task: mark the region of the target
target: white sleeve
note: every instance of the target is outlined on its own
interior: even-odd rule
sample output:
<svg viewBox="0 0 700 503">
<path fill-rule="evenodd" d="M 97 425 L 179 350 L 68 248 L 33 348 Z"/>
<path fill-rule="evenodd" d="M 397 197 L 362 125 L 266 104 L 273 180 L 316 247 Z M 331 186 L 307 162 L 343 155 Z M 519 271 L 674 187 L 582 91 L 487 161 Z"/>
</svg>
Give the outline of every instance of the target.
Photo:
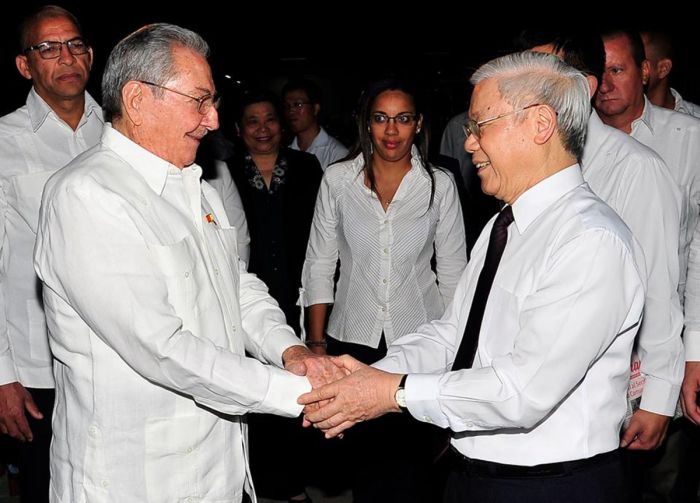
<svg viewBox="0 0 700 503">
<path fill-rule="evenodd" d="M 35 269 L 45 284 L 44 298 L 55 303 L 52 297 L 63 299 L 55 309 L 68 303 L 69 315 L 76 315 L 106 344 L 139 375 L 168 389 L 191 396 L 194 400 L 227 414 L 242 414 L 248 412 L 271 413 L 292 416 L 299 414 L 301 407 L 295 403 L 298 394 L 310 388 L 308 380 L 216 345 L 203 334 L 195 334 L 183 327 L 183 322 L 170 301 L 165 270 L 134 222 L 138 216 L 126 201 L 117 194 L 94 183 L 84 181 L 73 186 L 54 184 L 44 195 L 35 251 Z M 244 332 L 255 332 L 270 359 L 278 359 L 283 347 L 272 342 L 278 333 L 284 341 L 289 329 L 280 322 L 283 316 L 261 282 L 250 275 L 241 277 L 241 310 Z"/>
</svg>

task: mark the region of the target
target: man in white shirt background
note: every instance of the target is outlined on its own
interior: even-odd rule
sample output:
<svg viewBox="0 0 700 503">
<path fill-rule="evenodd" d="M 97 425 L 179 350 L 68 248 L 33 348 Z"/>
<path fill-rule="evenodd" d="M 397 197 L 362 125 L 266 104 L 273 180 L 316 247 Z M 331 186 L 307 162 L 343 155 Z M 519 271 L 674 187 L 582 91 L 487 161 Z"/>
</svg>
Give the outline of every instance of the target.
<svg viewBox="0 0 700 503">
<path fill-rule="evenodd" d="M 105 126 L 99 146 L 74 161 L 48 182 L 44 191 L 34 259 L 35 267 L 44 284 L 44 302 L 55 361 L 56 407 L 51 454 L 50 501 L 242 501 L 246 492 L 255 500 L 248 467 L 244 413 L 253 412 L 294 416 L 301 411 L 295 397 L 323 379 L 323 372 L 338 375 L 338 369 L 326 358 L 314 356 L 284 323 L 284 317 L 262 282 L 247 272 L 237 253 L 237 230 L 230 226 L 221 196 L 208 183 L 199 181 L 203 170 L 193 162 L 202 137 L 218 127 L 217 97 L 208 62 L 208 44 L 196 33 L 170 24 L 150 24 L 124 38 L 111 52 L 101 84 L 105 117 L 112 125 Z"/>
<path fill-rule="evenodd" d="M 679 250 L 679 294 L 684 310 L 685 328 L 684 337 L 686 366 L 683 387 L 694 379 L 694 363 L 700 359 L 700 353 L 691 349 L 700 312 L 700 260 L 693 253 L 700 245 L 700 235 L 697 228 L 700 209 L 700 121 L 689 115 L 654 105 L 644 94 L 644 86 L 650 82 L 650 62 L 645 59 L 644 45 L 639 33 L 633 31 L 613 30 L 602 35 L 606 54 L 606 67 L 595 101 L 595 107 L 603 122 L 626 133 L 657 152 L 664 160 L 674 181 L 678 185 L 683 198 Z M 634 487 L 650 496 L 654 494 L 658 501 L 667 501 L 672 492 L 685 442 L 678 441 L 679 431 L 676 424 L 664 453 L 636 454 L 632 473 L 635 477 Z M 643 359 L 641 371 L 645 372 Z M 659 422 L 659 427 L 668 428 Z M 659 459 L 662 454 L 668 459 Z"/>
<path fill-rule="evenodd" d="M 484 190 L 507 204 L 496 219 L 488 224 L 473 250 L 472 259 L 443 318 L 429 323 L 392 343 L 385 358 L 369 368 L 345 356 L 339 358 L 354 374 L 301 397 L 302 404 L 334 397 L 326 407 L 305 416 L 332 437 L 356 422 L 392 412 L 408 411 L 417 419 L 453 429 L 452 447 L 458 452 L 458 463 L 448 482 L 445 501 L 540 502 L 625 502 L 624 476 L 618 451 L 620 430 L 625 413 L 630 354 L 644 304 L 646 274 L 642 251 L 621 219 L 586 187 L 577 160 L 582 154 L 590 110 L 589 87 L 583 74 L 550 55 L 524 52 L 498 58 L 480 68 L 471 79 L 475 87 L 469 111 L 468 136 L 464 147 L 471 152 Z M 498 221 L 510 211 L 515 221 L 506 229 L 508 240 L 493 281 L 475 339 L 466 338 L 479 282 L 492 254 L 486 250 L 498 241 Z M 464 344 L 471 342 L 477 352 L 472 367 L 452 368 Z"/>
<path fill-rule="evenodd" d="M 0 119 L 0 431 L 20 441 L 19 454 L 22 501 L 48 501 L 49 467 L 49 446 L 51 438 L 51 416 L 54 399 L 52 365 L 39 283 L 32 265 L 32 253 L 35 241 L 42 190 L 47 179 L 76 156 L 98 142 L 103 128 L 102 109 L 85 90 L 93 59 L 92 50 L 84 39 L 77 19 L 69 12 L 59 7 L 47 6 L 40 9 L 24 20 L 20 28 L 20 53 L 16 58 L 17 70 L 33 84 L 24 106 Z"/>
<path fill-rule="evenodd" d="M 323 171 L 331 164 L 347 156 L 348 150 L 340 141 L 329 135 L 319 122 L 321 111 L 322 92 L 318 85 L 307 79 L 295 79 L 286 83 L 282 90 L 283 103 L 286 119 L 290 129 L 295 136 L 289 148 L 306 152 L 316 155 Z"/>
<path fill-rule="evenodd" d="M 694 116 L 700 119 L 700 106 L 683 99 L 679 92 L 670 86 L 674 55 L 674 47 L 669 33 L 658 31 L 643 31 L 640 33 L 644 45 L 646 58 L 649 62 L 649 78 L 646 89 L 646 96 L 654 105 Z"/>
</svg>

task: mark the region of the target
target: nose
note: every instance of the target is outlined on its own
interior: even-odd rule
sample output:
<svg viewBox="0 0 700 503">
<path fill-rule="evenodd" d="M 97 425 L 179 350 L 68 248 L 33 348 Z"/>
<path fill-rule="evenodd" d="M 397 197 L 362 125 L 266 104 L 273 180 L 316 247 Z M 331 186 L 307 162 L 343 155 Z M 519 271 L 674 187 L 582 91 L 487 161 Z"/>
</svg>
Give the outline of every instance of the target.
<svg viewBox="0 0 700 503">
<path fill-rule="evenodd" d="M 211 107 L 207 113 L 203 117 L 202 125 L 206 127 L 207 129 L 211 131 L 215 130 L 219 128 L 219 121 L 218 112 L 215 107 Z"/>
<path fill-rule="evenodd" d="M 604 94 L 610 92 L 615 87 L 610 76 L 610 73 L 606 71 L 603 73 L 599 90 L 600 93 Z"/>
<path fill-rule="evenodd" d="M 469 134 L 465 140 L 464 148 L 467 153 L 473 154 L 480 147 L 478 139 L 475 134 Z"/>
<path fill-rule="evenodd" d="M 75 62 L 76 58 L 70 51 L 67 44 L 62 44 L 60 50 L 59 59 L 59 63 L 70 65 Z"/>
<path fill-rule="evenodd" d="M 389 118 L 387 121 L 385 128 L 385 133 L 388 134 L 397 134 L 398 132 L 398 128 L 396 122 L 396 118 Z"/>
</svg>

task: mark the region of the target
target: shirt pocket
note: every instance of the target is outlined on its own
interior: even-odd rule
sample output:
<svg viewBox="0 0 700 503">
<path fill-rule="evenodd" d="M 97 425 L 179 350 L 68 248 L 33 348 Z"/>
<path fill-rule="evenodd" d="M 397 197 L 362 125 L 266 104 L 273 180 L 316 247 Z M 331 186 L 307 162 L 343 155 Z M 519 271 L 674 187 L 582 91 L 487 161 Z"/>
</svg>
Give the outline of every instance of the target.
<svg viewBox="0 0 700 503">
<path fill-rule="evenodd" d="M 480 332 L 479 351 L 484 366 L 489 365 L 493 358 L 509 354 L 513 351 L 514 342 L 519 331 L 518 300 L 517 296 L 513 293 L 496 284 L 492 284 Z"/>
<path fill-rule="evenodd" d="M 43 189 L 48 179 L 56 171 L 42 171 L 23 175 L 19 175 L 12 178 L 12 185 L 16 198 L 14 202 L 14 206 L 21 217 L 36 235 L 37 230 Z"/>
<path fill-rule="evenodd" d="M 144 432 L 145 452 L 144 466 L 145 470 L 146 494 L 157 495 L 152 501 L 163 502 L 185 501 L 190 496 L 195 501 L 203 501 L 195 496 L 201 492 L 199 472 L 202 468 L 198 459 L 198 452 L 202 447 L 199 437 L 200 427 L 200 417 L 195 415 L 152 418 L 147 419 Z"/>
<path fill-rule="evenodd" d="M 196 289 L 195 285 L 196 261 L 188 242 L 189 238 L 185 238 L 171 245 L 149 244 L 148 247 L 166 285 L 169 303 L 173 306 L 176 312 L 181 313 L 191 312 L 194 308 L 195 300 L 194 296 Z"/>
</svg>

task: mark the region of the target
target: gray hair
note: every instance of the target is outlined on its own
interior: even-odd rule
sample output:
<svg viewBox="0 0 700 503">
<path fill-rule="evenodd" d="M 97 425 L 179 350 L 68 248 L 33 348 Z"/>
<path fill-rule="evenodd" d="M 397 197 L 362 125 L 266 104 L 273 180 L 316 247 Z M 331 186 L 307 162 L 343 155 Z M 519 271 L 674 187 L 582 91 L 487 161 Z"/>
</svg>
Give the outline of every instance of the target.
<svg viewBox="0 0 700 503">
<path fill-rule="evenodd" d="M 102 100 L 105 120 L 111 121 L 122 116 L 121 90 L 128 81 L 146 81 L 164 85 L 174 77 L 175 71 L 172 53 L 173 47 L 177 45 L 190 49 L 201 54 L 206 58 L 209 54 L 209 46 L 201 36 L 190 30 L 171 24 L 158 23 L 147 25 L 132 33 L 120 41 L 111 52 L 107 61 L 102 81 Z M 158 88 L 153 88 L 154 94 L 159 97 L 164 91 Z"/>
<path fill-rule="evenodd" d="M 557 126 L 564 148 L 578 160 L 581 160 L 590 114 L 590 89 L 586 77 L 578 70 L 568 65 L 553 55 L 525 51 L 511 54 L 497 58 L 481 66 L 473 75 L 470 80 L 473 85 L 490 78 L 496 79 L 499 91 L 504 100 L 515 108 L 520 108 L 535 103 L 549 105 L 557 112 Z"/>
</svg>

